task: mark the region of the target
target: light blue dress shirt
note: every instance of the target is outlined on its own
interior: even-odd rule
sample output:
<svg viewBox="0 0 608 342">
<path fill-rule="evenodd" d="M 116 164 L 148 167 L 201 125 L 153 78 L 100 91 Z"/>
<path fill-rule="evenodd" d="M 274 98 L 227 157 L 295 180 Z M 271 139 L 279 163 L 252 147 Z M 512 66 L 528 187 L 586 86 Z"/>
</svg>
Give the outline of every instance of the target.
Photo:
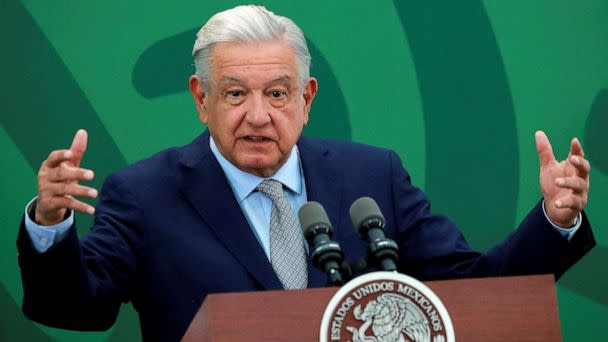
<svg viewBox="0 0 608 342">
<path fill-rule="evenodd" d="M 219 151 L 214 141 L 210 138 L 210 148 L 225 174 L 237 201 L 255 235 L 269 259 L 269 228 L 272 203 L 269 198 L 254 189 L 265 179 L 240 170 L 228 161 Z M 298 148 L 295 144 L 286 163 L 271 178 L 280 182 L 284 185 L 284 190 L 297 218 L 299 210 L 307 201 L 305 181 L 300 161 Z M 34 198 L 25 208 L 25 225 L 34 246 L 37 251 L 44 253 L 54 244 L 64 239 L 74 221 L 73 210 L 67 219 L 52 226 L 42 226 L 35 223 L 28 215 L 28 209 L 37 198 Z M 560 234 L 570 241 L 581 225 L 582 219 L 581 213 L 577 218 L 575 225 L 571 228 L 563 228 L 556 225 L 548 218 L 543 202 L 542 208 L 546 218 Z"/>
<path fill-rule="evenodd" d="M 48 226 L 37 225 L 30 217 L 28 213 L 28 210 L 32 204 L 36 201 L 38 197 L 36 197 L 30 201 L 26 207 L 25 212 L 25 227 L 36 250 L 41 253 L 45 252 L 56 243 L 64 239 L 68 232 L 74 221 L 74 213 L 71 209 L 68 218 L 54 225 Z"/>
</svg>

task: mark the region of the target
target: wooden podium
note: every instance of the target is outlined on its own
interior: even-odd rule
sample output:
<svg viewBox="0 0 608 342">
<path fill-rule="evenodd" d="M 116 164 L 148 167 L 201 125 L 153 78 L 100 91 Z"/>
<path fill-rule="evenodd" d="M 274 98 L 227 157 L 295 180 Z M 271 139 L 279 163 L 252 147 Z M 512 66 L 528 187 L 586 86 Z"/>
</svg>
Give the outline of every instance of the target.
<svg viewBox="0 0 608 342">
<path fill-rule="evenodd" d="M 451 317 L 457 341 L 562 341 L 557 306 L 556 292 L 553 275 L 535 276 L 469 279 L 425 282 L 427 286 L 433 290 L 445 305 Z M 207 297 L 184 336 L 182 341 L 318 341 L 321 321 L 325 308 L 338 288 L 321 288 L 292 291 L 273 291 L 219 294 L 212 294 Z"/>
</svg>

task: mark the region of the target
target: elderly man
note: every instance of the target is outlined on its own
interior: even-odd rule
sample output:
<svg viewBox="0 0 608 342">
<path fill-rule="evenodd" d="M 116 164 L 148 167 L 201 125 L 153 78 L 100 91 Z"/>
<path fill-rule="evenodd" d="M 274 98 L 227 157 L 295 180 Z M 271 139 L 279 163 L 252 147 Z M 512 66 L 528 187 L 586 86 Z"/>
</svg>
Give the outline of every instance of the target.
<svg viewBox="0 0 608 342">
<path fill-rule="evenodd" d="M 348 219 L 348 206 L 361 195 L 375 198 L 387 219 L 387 234 L 398 242 L 400 249 L 399 271 L 421 279 L 431 279 L 541 273 L 560 275 L 595 245 L 592 234 L 584 213 L 589 185 L 589 164 L 584 158 L 581 144 L 574 138 L 568 159 L 557 163 L 545 134 L 539 131 L 536 136 L 543 201 L 539 202 L 512 235 L 485 255 L 471 250 L 456 227 L 443 217 L 430 214 L 428 201 L 422 192 L 412 185 L 395 152 L 352 143 L 312 140 L 300 136 L 319 85 L 309 74 L 310 57 L 302 31 L 290 20 L 256 6 L 242 6 L 214 15 L 199 32 L 193 49 L 197 73 L 188 81 L 200 119 L 209 129 L 187 146 L 166 150 L 114 174 L 106 180 L 96 209 L 76 199 L 80 196 L 95 198 L 98 191 L 78 183 L 93 178 L 93 172 L 79 166 L 87 145 L 86 131 L 77 131 L 70 149 L 51 152 L 38 173 L 38 197 L 27 208 L 18 238 L 24 290 L 23 310 L 28 317 L 47 325 L 80 330 L 108 329 L 114 322 L 121 302 L 132 302 L 140 316 L 143 339 L 179 340 L 207 293 L 324 286 L 325 275 L 310 265 L 295 214 L 306 201 L 315 200 L 324 205 L 350 262 L 366 256 L 367 244 L 356 235 Z M 79 241 L 74 228 L 73 209 L 96 215 L 90 234 Z"/>
</svg>

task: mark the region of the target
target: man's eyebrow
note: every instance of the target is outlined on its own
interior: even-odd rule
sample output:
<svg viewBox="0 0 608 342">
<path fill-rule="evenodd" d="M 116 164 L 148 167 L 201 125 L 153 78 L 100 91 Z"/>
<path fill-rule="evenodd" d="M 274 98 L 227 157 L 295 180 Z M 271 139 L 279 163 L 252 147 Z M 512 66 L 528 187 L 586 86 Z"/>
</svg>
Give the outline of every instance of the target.
<svg viewBox="0 0 608 342">
<path fill-rule="evenodd" d="M 291 80 L 291 77 L 287 75 L 284 75 L 268 82 L 267 85 L 268 86 L 276 84 L 280 84 L 285 83 L 289 84 Z"/>
</svg>

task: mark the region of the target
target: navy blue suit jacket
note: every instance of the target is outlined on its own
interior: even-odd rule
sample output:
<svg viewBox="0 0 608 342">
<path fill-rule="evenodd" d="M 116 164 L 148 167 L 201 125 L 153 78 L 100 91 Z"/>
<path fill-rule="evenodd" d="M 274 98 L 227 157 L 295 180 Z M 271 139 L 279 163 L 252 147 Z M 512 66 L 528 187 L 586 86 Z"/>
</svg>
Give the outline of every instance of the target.
<svg viewBox="0 0 608 342">
<path fill-rule="evenodd" d="M 101 192 L 94 225 L 88 235 L 80 240 L 72 228 L 67 238 L 42 255 L 34 250 L 22 223 L 18 239 L 19 258 L 24 289 L 23 309 L 27 317 L 47 325 L 80 330 L 108 329 L 114 322 L 121 302 L 132 302 L 140 317 L 143 339 L 148 340 L 179 340 L 207 294 L 218 292 L 250 291 L 281 288 L 279 281 L 245 218 L 219 165 L 209 148 L 209 134 L 205 132 L 187 146 L 164 151 L 108 177 Z M 351 262 L 363 258 L 367 253 L 367 245 L 354 231 L 348 215 L 349 205 L 360 196 L 370 196 L 376 200 L 386 218 L 387 234 L 399 243 L 400 251 L 400 271 L 423 280 L 485 276 L 548 273 L 560 275 L 595 244 L 586 216 L 581 228 L 570 243 L 547 222 L 538 204 L 517 229 L 501 244 L 484 254 L 471 250 L 457 228 L 446 217 L 431 215 L 429 201 L 420 190 L 413 186 L 397 155 L 391 151 L 358 144 L 301 138 L 298 143 L 309 200 L 318 201 L 324 206 L 334 227 L 336 237 Z M 309 287 L 324 286 L 326 279 L 323 273 L 309 264 Z"/>
</svg>

